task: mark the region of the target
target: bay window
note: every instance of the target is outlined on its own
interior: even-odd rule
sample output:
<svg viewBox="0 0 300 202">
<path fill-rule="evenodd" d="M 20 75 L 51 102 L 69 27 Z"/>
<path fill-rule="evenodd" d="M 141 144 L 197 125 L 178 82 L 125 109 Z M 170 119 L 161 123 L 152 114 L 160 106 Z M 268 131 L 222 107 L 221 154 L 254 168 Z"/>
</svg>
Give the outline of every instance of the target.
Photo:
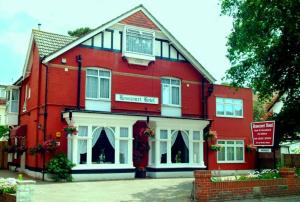
<svg viewBox="0 0 300 202">
<path fill-rule="evenodd" d="M 221 147 L 221 150 L 217 152 L 217 155 L 218 163 L 243 163 L 244 161 L 244 141 L 240 140 L 218 140 L 217 144 L 218 143 Z"/>
<path fill-rule="evenodd" d="M 78 135 L 72 135 L 68 137 L 68 158 L 79 167 L 104 167 L 116 165 L 132 166 L 132 158 L 130 158 L 130 155 L 132 143 L 132 139 L 130 136 L 128 127 L 117 127 L 87 126 L 82 125 L 78 127 Z"/>
<path fill-rule="evenodd" d="M 150 157 L 149 164 L 153 166 L 155 165 L 158 166 L 181 166 L 190 164 L 191 165 L 204 166 L 203 155 L 203 136 L 201 131 L 195 130 L 178 130 L 162 129 L 158 129 L 157 139 L 151 139 L 149 143 L 150 143 Z M 157 151 L 158 155 L 155 155 Z M 156 160 L 156 157 L 160 158 Z"/>
<path fill-rule="evenodd" d="M 126 26 L 124 27 L 123 42 L 123 54 L 127 59 L 128 63 L 133 64 L 139 65 L 148 66 L 149 62 L 154 61 L 155 59 L 154 51 L 155 37 L 155 33 L 154 31 L 142 28 L 139 28 L 131 26 Z"/>
</svg>

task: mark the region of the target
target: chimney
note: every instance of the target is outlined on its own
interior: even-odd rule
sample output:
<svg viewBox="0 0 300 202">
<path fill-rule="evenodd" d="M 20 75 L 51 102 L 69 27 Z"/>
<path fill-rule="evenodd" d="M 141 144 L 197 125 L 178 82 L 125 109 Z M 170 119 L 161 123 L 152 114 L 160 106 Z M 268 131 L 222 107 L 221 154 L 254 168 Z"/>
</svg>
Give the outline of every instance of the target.
<svg viewBox="0 0 300 202">
<path fill-rule="evenodd" d="M 41 28 L 41 23 L 38 23 L 38 29 L 40 32 Z"/>
</svg>

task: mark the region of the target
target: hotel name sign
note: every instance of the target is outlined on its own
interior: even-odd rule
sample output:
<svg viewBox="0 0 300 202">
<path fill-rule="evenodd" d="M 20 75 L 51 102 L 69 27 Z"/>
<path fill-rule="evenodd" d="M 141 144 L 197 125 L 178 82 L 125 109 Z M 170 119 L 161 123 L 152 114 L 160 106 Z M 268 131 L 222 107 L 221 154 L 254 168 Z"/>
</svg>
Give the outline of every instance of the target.
<svg viewBox="0 0 300 202">
<path fill-rule="evenodd" d="M 140 96 L 135 95 L 119 94 L 115 94 L 115 99 L 116 101 L 127 102 L 141 103 L 150 104 L 158 104 L 158 98 L 156 97 Z"/>
</svg>

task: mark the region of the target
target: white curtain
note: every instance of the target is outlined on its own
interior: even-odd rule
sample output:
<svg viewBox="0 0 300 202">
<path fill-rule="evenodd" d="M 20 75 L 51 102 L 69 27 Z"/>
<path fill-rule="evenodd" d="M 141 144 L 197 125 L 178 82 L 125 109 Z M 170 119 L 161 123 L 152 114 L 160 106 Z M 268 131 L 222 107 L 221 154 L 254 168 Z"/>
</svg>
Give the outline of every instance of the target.
<svg viewBox="0 0 300 202">
<path fill-rule="evenodd" d="M 182 131 L 181 130 L 181 134 L 184 141 L 185 146 L 188 148 L 189 148 L 188 135 L 186 135 L 186 133 Z M 173 146 L 175 142 L 178 135 L 179 131 L 175 132 L 172 136 L 171 142 L 171 146 Z"/>
<path fill-rule="evenodd" d="M 160 156 L 162 156 L 162 155 L 167 153 L 167 142 L 165 141 L 161 141 L 160 144 Z"/>
<path fill-rule="evenodd" d="M 115 142 L 114 133 L 112 132 L 113 131 L 107 128 L 100 127 L 99 128 L 98 127 L 94 133 L 93 132 L 92 144 L 92 148 L 96 143 L 97 141 L 100 136 L 102 129 L 104 129 L 107 137 L 112 147 L 115 149 Z"/>
<path fill-rule="evenodd" d="M 172 104 L 179 105 L 179 87 L 175 86 L 172 86 Z"/>
<path fill-rule="evenodd" d="M 100 78 L 100 98 L 109 98 L 109 79 L 105 78 Z"/>
<path fill-rule="evenodd" d="M 122 164 L 126 164 L 128 161 L 128 141 L 126 140 L 120 140 L 120 163 Z"/>
<path fill-rule="evenodd" d="M 167 84 L 162 84 L 162 98 L 163 104 L 170 104 L 170 86 Z"/>
<path fill-rule="evenodd" d="M 87 140 L 83 140 L 79 139 L 78 142 L 78 147 L 77 158 L 77 162 L 80 163 L 80 155 L 83 154 L 87 153 Z M 78 136 L 81 137 L 86 137 L 88 134 L 88 127 L 84 126 L 79 126 L 78 129 Z"/>
<path fill-rule="evenodd" d="M 172 136 L 171 141 L 171 146 L 173 146 L 175 142 L 178 135 L 178 132 L 180 131 L 176 131 Z"/>
<path fill-rule="evenodd" d="M 98 98 L 98 77 L 92 76 L 87 76 L 86 85 L 86 96 L 89 98 Z"/>
</svg>

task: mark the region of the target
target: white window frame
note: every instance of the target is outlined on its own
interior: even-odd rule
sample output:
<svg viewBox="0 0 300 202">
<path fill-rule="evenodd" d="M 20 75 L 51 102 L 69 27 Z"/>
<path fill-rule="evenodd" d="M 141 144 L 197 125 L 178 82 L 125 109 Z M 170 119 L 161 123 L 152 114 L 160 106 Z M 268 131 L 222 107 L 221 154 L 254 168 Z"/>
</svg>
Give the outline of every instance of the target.
<svg viewBox="0 0 300 202">
<path fill-rule="evenodd" d="M 150 149 L 149 154 L 149 166 L 152 167 L 166 168 L 173 167 L 171 168 L 190 167 L 205 167 L 204 163 L 203 136 L 203 131 L 199 129 L 191 129 L 189 130 L 179 129 L 184 132 L 184 134 L 188 136 L 188 146 L 189 154 L 188 152 L 189 158 L 189 162 L 183 163 L 172 163 L 172 158 L 171 160 L 172 152 L 172 136 L 180 130 L 176 129 L 172 129 L 165 127 L 161 127 L 163 128 L 156 128 L 156 134 L 155 139 L 149 139 Z M 160 144 L 163 143 L 167 143 L 167 151 L 166 156 L 167 162 L 165 163 L 161 163 L 161 157 Z M 192 143 L 199 143 L 199 147 L 196 149 L 199 149 L 199 162 L 195 162 L 194 159 L 194 144 Z M 194 131 L 195 132 L 199 132 L 201 138 L 197 140 L 193 138 Z M 167 131 L 167 138 L 161 138 L 160 134 L 163 130 Z M 150 146 L 154 144 L 152 143 L 155 143 L 155 153 L 154 151 L 155 156 L 153 156 L 153 148 Z"/>
<path fill-rule="evenodd" d="M 2 87 L 0 87 L 0 99 L 6 99 L 6 89 Z"/>
<path fill-rule="evenodd" d="M 219 152 L 218 150 L 216 154 L 217 156 L 217 163 L 245 163 L 245 145 L 244 147 L 245 143 L 244 140 L 223 140 L 221 139 L 217 141 L 217 144 L 222 146 L 223 147 L 224 147 L 225 156 L 225 160 L 219 160 L 218 157 Z M 227 147 L 234 147 L 234 160 L 227 160 Z M 236 148 L 238 147 L 243 148 L 243 160 L 236 160 Z M 230 144 L 226 143 L 229 141 L 233 141 L 234 143 L 235 144 Z M 237 141 L 241 141 L 244 143 L 242 144 L 237 144 Z M 220 141 L 224 141 L 225 143 L 223 144 L 219 143 Z"/>
<path fill-rule="evenodd" d="M 180 107 L 181 107 L 181 80 L 177 78 L 171 77 L 161 77 L 161 105 L 163 106 Z M 169 102 L 169 104 L 164 104 L 163 101 L 163 85 L 168 85 L 170 89 Z M 172 101 L 172 87 L 178 87 L 179 89 L 179 104 L 175 104 L 171 103 Z M 164 79 L 166 79 L 170 80 L 170 84 L 166 84 L 162 83 L 163 78 Z M 179 81 L 179 85 L 173 84 L 171 82 L 172 80 L 176 80 Z"/>
<path fill-rule="evenodd" d="M 128 57 L 136 58 L 141 59 L 149 60 L 151 61 L 155 60 L 155 31 L 148 29 L 132 26 L 124 26 L 123 35 L 123 39 L 122 50 L 123 56 Z M 127 30 L 130 30 L 140 32 L 142 35 L 142 33 L 146 33 L 152 35 L 152 54 L 150 54 L 138 52 L 127 51 Z"/>
<path fill-rule="evenodd" d="M 81 124 L 75 127 L 88 127 L 88 132 L 87 136 L 80 136 L 80 134 L 76 135 L 68 135 L 68 159 L 72 161 L 75 165 L 74 169 L 84 169 L 91 168 L 89 169 L 104 168 L 125 168 L 133 166 L 132 160 L 132 156 L 130 156 L 132 153 L 132 143 L 133 139 L 131 133 L 132 135 L 132 130 L 130 126 L 126 125 L 119 125 L 117 126 L 112 124 L 111 126 L 98 126 L 93 124 L 91 125 L 85 124 Z M 92 159 L 92 141 L 94 133 L 97 129 L 102 128 L 102 127 L 106 128 L 110 130 L 114 131 L 115 151 L 115 162 L 111 164 L 93 164 Z M 87 147 L 87 162 L 84 164 L 79 164 L 78 153 L 78 140 L 82 140 L 86 141 Z M 121 163 L 119 158 L 120 154 L 120 140 L 126 140 L 128 148 L 127 149 L 127 163 Z M 128 137 L 120 137 L 121 128 L 127 128 L 128 132 Z"/>
<path fill-rule="evenodd" d="M 7 112 L 13 114 L 18 114 L 19 112 L 19 105 L 20 93 L 18 88 L 10 88 L 8 89 L 9 93 L 6 93 L 7 97 L 7 103 L 6 101 L 7 108 Z M 13 101 L 17 103 L 17 111 L 15 112 L 12 111 L 12 103 Z M 12 100 L 13 96 L 13 91 L 17 91 L 18 95 L 18 99 L 16 100 Z"/>
<path fill-rule="evenodd" d="M 87 97 L 87 93 L 86 92 L 85 99 L 92 100 L 98 100 L 107 101 L 111 101 L 111 80 L 112 74 L 111 70 L 102 68 L 91 67 L 87 67 L 89 68 L 86 68 L 86 89 L 87 87 L 87 81 L 88 77 L 94 77 L 98 78 L 98 87 L 97 98 Z M 109 98 L 101 98 L 100 95 L 100 79 L 102 78 L 109 79 Z M 88 70 L 96 70 L 98 72 L 98 76 L 90 75 L 87 74 Z M 108 77 L 104 76 L 100 76 L 99 73 L 99 71 L 104 71 L 109 72 L 110 76 Z"/>
<path fill-rule="evenodd" d="M 237 118 L 243 118 L 244 116 L 244 106 L 243 99 L 231 98 L 216 97 L 216 116 L 219 117 Z M 225 107 L 227 105 L 232 105 L 233 109 L 233 115 L 226 115 L 225 112 L 226 112 Z M 242 112 L 242 116 L 236 115 L 235 114 L 234 106 L 238 106 L 236 105 L 241 105 Z M 218 114 L 218 109 L 217 111 L 218 104 L 223 104 L 224 112 L 224 114 Z M 230 102 L 226 102 L 226 100 L 240 100 L 241 102 L 241 104 L 235 104 L 231 102 L 230 104 Z M 224 100 L 224 102 L 217 102 L 218 98 Z"/>
</svg>

